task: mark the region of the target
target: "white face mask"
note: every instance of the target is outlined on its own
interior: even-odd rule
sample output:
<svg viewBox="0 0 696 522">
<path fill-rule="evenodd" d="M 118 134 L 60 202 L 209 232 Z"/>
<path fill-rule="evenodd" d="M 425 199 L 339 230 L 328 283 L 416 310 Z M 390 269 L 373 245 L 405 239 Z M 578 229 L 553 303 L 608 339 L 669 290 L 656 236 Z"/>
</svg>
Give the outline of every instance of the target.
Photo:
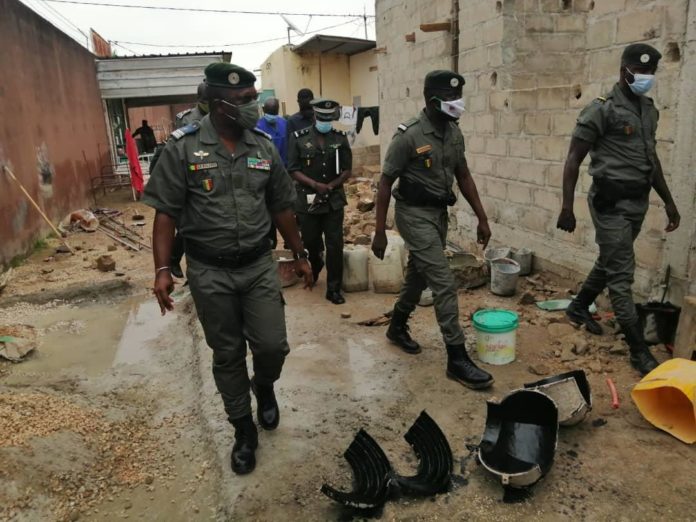
<svg viewBox="0 0 696 522">
<path fill-rule="evenodd" d="M 445 114 L 455 119 L 459 119 L 465 111 L 465 106 L 464 99 L 460 98 L 455 100 L 447 101 L 436 98 L 440 102 L 439 110 Z"/>
</svg>

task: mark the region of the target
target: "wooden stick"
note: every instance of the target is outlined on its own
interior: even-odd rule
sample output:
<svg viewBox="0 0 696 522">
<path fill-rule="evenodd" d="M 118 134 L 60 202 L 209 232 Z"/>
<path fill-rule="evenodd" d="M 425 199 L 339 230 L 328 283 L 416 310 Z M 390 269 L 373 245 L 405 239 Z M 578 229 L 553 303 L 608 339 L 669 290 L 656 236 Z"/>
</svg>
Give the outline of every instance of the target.
<svg viewBox="0 0 696 522">
<path fill-rule="evenodd" d="M 101 226 L 97 229 L 106 235 L 111 238 L 129 248 L 136 251 L 140 251 L 139 245 L 136 245 L 128 240 L 124 240 L 123 238 L 119 238 L 117 235 L 112 233 L 105 228 Z"/>
<path fill-rule="evenodd" d="M 434 32 L 447 31 L 451 31 L 452 27 L 452 23 L 449 21 L 444 22 L 438 22 L 432 23 L 420 24 L 420 30 L 424 32 Z"/>
<path fill-rule="evenodd" d="M 3 165 L 3 169 L 18 186 L 20 189 L 29 200 L 60 240 L 72 254 L 76 253 L 72 247 L 71 247 L 51 221 L 45 214 L 36 202 L 27 191 L 19 180 L 15 176 L 11 169 L 7 165 Z"/>
</svg>

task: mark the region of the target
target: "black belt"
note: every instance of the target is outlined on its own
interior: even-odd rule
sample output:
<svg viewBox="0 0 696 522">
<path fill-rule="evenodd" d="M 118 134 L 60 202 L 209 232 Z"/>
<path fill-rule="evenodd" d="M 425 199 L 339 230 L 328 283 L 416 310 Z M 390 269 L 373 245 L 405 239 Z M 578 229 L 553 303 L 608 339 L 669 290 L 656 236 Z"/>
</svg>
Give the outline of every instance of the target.
<svg viewBox="0 0 696 522">
<path fill-rule="evenodd" d="M 235 255 L 221 255 L 213 254 L 191 243 L 188 239 L 185 244 L 185 250 L 187 257 L 190 257 L 196 261 L 213 266 L 222 268 L 235 269 L 249 265 L 270 251 L 270 245 L 266 244 L 258 247 L 252 250 Z"/>
</svg>

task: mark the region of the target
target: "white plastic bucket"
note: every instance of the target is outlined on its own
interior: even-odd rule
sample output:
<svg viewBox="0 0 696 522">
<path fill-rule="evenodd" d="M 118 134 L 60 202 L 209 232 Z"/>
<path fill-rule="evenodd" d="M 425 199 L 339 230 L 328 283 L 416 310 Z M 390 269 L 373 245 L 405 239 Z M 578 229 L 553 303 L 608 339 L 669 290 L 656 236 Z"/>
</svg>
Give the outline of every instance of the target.
<svg viewBox="0 0 696 522">
<path fill-rule="evenodd" d="M 345 292 L 355 292 L 366 291 L 369 289 L 368 268 L 368 249 L 364 246 L 345 246 L 343 253 L 344 266 L 342 287 Z"/>
<path fill-rule="evenodd" d="M 491 266 L 491 262 L 498 259 L 507 258 L 510 256 L 510 247 L 500 247 L 498 248 L 488 248 L 484 253 L 484 258 L 489 267 Z"/>
<path fill-rule="evenodd" d="M 426 288 L 422 293 L 418 305 L 422 307 L 432 306 L 434 302 L 433 292 L 430 288 Z"/>
<path fill-rule="evenodd" d="M 491 292 L 496 295 L 503 296 L 511 296 L 515 294 L 520 270 L 520 265 L 514 260 L 506 258 L 493 260 L 491 263 Z"/>
<path fill-rule="evenodd" d="M 520 265 L 520 270 L 519 275 L 524 276 L 528 275 L 532 272 L 533 255 L 532 251 L 527 248 L 522 248 L 515 251 L 511 254 L 511 258 L 515 261 Z"/>
<path fill-rule="evenodd" d="M 476 332 L 476 344 L 479 360 L 487 364 L 500 365 L 507 364 L 515 360 L 516 352 L 516 333 L 519 323 L 518 315 L 513 311 L 493 309 L 478 310 L 473 316 L 472 323 Z"/>
<path fill-rule="evenodd" d="M 369 277 L 375 293 L 391 293 L 395 294 L 400 292 L 404 279 L 403 269 L 404 251 L 405 247 L 403 238 L 393 232 L 387 232 L 388 244 L 384 255 L 384 259 L 381 260 L 370 252 L 368 265 L 369 269 Z"/>
</svg>

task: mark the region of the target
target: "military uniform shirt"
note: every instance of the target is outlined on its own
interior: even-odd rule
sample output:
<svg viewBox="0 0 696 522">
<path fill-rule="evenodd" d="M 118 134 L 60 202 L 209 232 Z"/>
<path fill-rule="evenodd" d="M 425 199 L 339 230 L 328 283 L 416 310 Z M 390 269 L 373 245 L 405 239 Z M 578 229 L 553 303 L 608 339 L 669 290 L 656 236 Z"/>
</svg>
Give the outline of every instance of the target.
<svg viewBox="0 0 696 522">
<path fill-rule="evenodd" d="M 640 183 L 651 182 L 651 175 L 656 164 L 656 141 L 655 136 L 659 117 L 659 113 L 651 99 L 644 96 L 639 96 L 640 110 L 624 93 L 617 83 L 611 92 L 604 98 L 598 98 L 582 110 L 578 118 L 573 137 L 589 142 L 593 145 L 590 151 L 591 162 L 589 172 L 592 176 L 613 181 L 636 181 Z"/>
<path fill-rule="evenodd" d="M 146 187 L 144 202 L 177 220 L 181 235 L 220 255 L 237 255 L 259 248 L 267 239 L 272 214 L 292 207 L 296 197 L 292 181 L 285 169 L 277 151 L 268 136 L 245 130 L 233 156 L 221 141 L 208 116 L 199 122 L 174 132 L 172 136 L 180 139 L 170 139 Z"/>
<path fill-rule="evenodd" d="M 205 115 L 199 108 L 198 105 L 194 107 L 181 112 L 176 115 L 175 124 L 176 129 L 178 129 L 194 122 L 202 120 Z"/>
<path fill-rule="evenodd" d="M 455 122 L 448 122 L 444 136 L 432 125 L 424 110 L 418 117 L 401 125 L 394 136 L 386 153 L 382 174 L 395 179 L 400 177 L 421 185 L 432 195 L 446 197 L 451 190 L 457 169 L 465 165 L 465 149 L 463 135 Z M 397 187 L 394 191 L 394 195 L 397 200 L 401 200 Z"/>
<path fill-rule="evenodd" d="M 296 132 L 292 136 L 288 156 L 288 172 L 300 171 L 314 181 L 327 184 L 337 178 L 343 171 L 352 169 L 352 152 L 345 132 L 334 129 L 326 134 L 320 134 L 313 126 Z M 331 209 L 338 210 L 347 204 L 343 185 L 329 192 L 329 205 Z M 298 196 L 296 208 L 296 212 L 307 212 L 308 205 L 306 195 L 316 192 L 311 188 L 298 183 L 297 188 Z M 324 141 L 323 149 L 319 146 L 318 137 L 323 135 Z M 336 164 L 336 155 L 337 151 L 339 156 L 339 168 L 337 173 Z"/>
</svg>

